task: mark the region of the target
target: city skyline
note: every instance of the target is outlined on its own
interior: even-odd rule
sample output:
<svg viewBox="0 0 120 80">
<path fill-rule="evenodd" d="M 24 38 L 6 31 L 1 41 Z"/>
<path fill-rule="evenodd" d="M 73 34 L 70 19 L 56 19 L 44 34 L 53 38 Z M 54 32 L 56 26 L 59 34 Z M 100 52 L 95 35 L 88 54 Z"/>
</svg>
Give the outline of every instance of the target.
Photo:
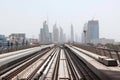
<svg viewBox="0 0 120 80">
<path fill-rule="evenodd" d="M 69 39 L 70 37 L 70 25 L 73 24 L 74 26 L 75 33 L 73 34 L 77 34 L 77 36 L 81 37 L 83 25 L 89 20 L 96 19 L 94 20 L 99 20 L 100 32 L 100 37 L 103 38 L 116 39 L 114 40 L 120 41 L 119 35 L 120 17 L 119 13 L 120 15 L 119 5 L 120 1 L 118 0 L 102 0 L 98 1 L 94 0 L 89 1 L 87 0 L 83 1 L 79 0 L 80 1 L 74 0 L 65 0 L 67 1 L 62 0 L 58 1 L 54 0 L 49 1 L 47 0 L 42 1 L 38 0 L 34 1 L 30 0 L 24 0 L 18 1 L 14 0 L 8 1 L 10 0 L 1 0 L 0 3 L 0 12 L 1 10 L 0 17 L 0 33 L 3 34 L 7 35 L 7 36 L 12 33 L 26 33 L 27 37 L 29 37 L 38 38 L 39 30 L 42 26 L 43 21 L 48 19 L 48 23 L 50 31 L 51 33 L 52 31 L 52 25 L 56 22 L 58 26 L 61 26 Z"/>
<path fill-rule="evenodd" d="M 40 28 L 39 38 L 39 42 L 42 44 L 55 43 L 62 43 L 66 42 L 66 36 L 64 35 L 66 35 L 63 30 L 61 26 L 59 27 L 58 28 L 56 22 L 53 26 L 53 30 L 51 33 L 49 30 L 48 23 L 49 22 L 45 21 L 43 23 L 43 28 Z M 71 38 L 70 42 L 72 40 Z"/>
</svg>

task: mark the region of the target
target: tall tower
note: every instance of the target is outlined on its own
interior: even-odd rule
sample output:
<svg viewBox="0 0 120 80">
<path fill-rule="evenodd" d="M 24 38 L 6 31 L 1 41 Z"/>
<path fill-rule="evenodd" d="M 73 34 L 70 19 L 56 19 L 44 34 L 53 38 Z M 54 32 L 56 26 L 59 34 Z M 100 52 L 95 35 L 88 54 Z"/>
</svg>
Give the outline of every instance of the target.
<svg viewBox="0 0 120 80">
<path fill-rule="evenodd" d="M 43 28 L 41 28 L 40 31 L 40 43 L 44 43 L 44 35 Z"/>
<path fill-rule="evenodd" d="M 82 39 L 83 41 L 81 42 L 86 43 L 91 43 L 91 41 L 98 39 L 99 39 L 99 24 L 98 20 L 89 20 L 91 21 L 87 21 L 89 22 L 85 24 L 84 27 L 82 35 Z"/>
<path fill-rule="evenodd" d="M 44 38 L 43 39 L 45 43 L 49 43 L 49 31 L 47 21 L 44 21 L 43 24 L 43 30 Z"/>
<path fill-rule="evenodd" d="M 56 43 L 60 42 L 59 41 L 59 31 L 56 24 L 54 24 L 53 27 L 53 41 Z"/>
<path fill-rule="evenodd" d="M 89 22 L 88 20 L 87 29 L 87 36 L 88 42 L 91 42 L 91 40 L 98 39 L 99 39 L 99 24 L 97 20 L 90 20 Z"/>
<path fill-rule="evenodd" d="M 59 39 L 60 43 L 63 43 L 64 41 L 63 37 L 64 39 L 64 35 L 62 27 L 60 27 L 60 35 Z"/>
<path fill-rule="evenodd" d="M 73 25 L 71 23 L 71 42 L 74 42 L 74 34 Z"/>
</svg>

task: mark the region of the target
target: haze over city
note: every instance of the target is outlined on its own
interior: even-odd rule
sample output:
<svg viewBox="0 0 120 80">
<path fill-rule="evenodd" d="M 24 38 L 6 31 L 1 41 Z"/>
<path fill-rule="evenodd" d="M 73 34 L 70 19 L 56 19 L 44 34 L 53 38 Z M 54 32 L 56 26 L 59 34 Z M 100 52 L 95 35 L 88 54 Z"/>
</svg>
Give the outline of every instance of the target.
<svg viewBox="0 0 120 80">
<path fill-rule="evenodd" d="M 74 28 L 74 33 L 81 37 L 81 32 L 82 34 L 84 24 L 90 20 L 94 19 L 99 21 L 100 35 L 101 39 L 103 37 L 111 39 L 115 39 L 116 41 L 120 41 L 120 36 L 119 32 L 120 28 L 120 8 L 119 10 L 120 4 L 119 6 L 120 1 L 118 0 L 83 0 L 40 0 L 1 0 L 0 3 L 0 33 L 5 35 L 9 35 L 12 33 L 26 33 L 27 37 L 31 37 L 38 38 L 38 36 L 40 32 L 40 28 L 44 27 L 43 26 L 43 22 L 46 20 L 48 20 L 48 26 L 50 30 L 50 32 L 52 32 L 52 28 L 55 23 L 57 24 L 57 27 L 62 27 L 64 32 L 66 33 L 69 38 L 70 32 L 70 27 L 72 23 Z"/>
<path fill-rule="evenodd" d="M 0 80 L 120 80 L 120 22 L 120 0 L 0 0 Z"/>
</svg>

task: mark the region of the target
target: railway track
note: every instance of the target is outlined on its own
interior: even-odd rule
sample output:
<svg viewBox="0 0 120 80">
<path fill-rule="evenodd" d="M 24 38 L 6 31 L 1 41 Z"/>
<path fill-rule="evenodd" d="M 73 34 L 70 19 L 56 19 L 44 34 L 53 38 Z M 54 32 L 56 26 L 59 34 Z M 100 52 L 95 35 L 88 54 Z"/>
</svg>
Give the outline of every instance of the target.
<svg viewBox="0 0 120 80">
<path fill-rule="evenodd" d="M 64 49 L 66 54 L 67 62 L 69 70 L 70 75 L 69 73 L 70 77 L 70 79 L 73 80 L 82 80 L 81 73 L 79 73 L 77 69 L 74 64 L 74 63 L 71 58 L 67 50 L 65 49 Z"/>
<path fill-rule="evenodd" d="M 69 80 L 102 80 L 84 63 L 80 58 L 80 57 L 69 48 L 65 46 L 61 47 L 55 46 L 57 47 L 51 48 L 53 49 L 48 48 L 38 52 L 34 53 L 34 55 L 32 55 L 32 54 L 26 57 L 24 57 L 18 61 L 19 63 L 11 65 L 8 69 L 3 69 L 3 70 L 0 75 L 0 80 L 62 80 L 60 79 Z M 16 62 L 15 60 L 14 64 Z"/>
<path fill-rule="evenodd" d="M 55 68 L 51 68 L 52 66 L 53 64 L 54 66 L 53 61 L 57 61 L 55 60 L 58 55 L 60 49 L 58 48 L 57 47 L 56 51 L 55 51 L 49 56 L 44 64 L 43 66 L 42 64 L 42 66 L 38 71 L 37 73 L 38 77 L 39 80 L 48 80 L 48 78 L 53 78 L 50 76 L 48 77 L 49 73 L 48 75 L 49 71 L 51 75 L 52 73 L 53 75 L 53 69 Z M 39 75 L 39 73 L 40 73 L 40 74 Z M 41 75 L 41 73 L 42 73 L 42 74 Z"/>
<path fill-rule="evenodd" d="M 18 59 L 18 61 L 19 63 L 10 66 L 10 67 L 8 67 L 8 69 L 4 69 L 4 71 L 1 72 L 1 75 L 0 75 L 1 77 L 0 78 L 1 78 L 1 80 L 9 80 L 11 79 L 27 67 L 32 64 L 31 63 L 35 62 L 36 60 L 39 59 L 40 57 L 43 56 L 44 54 L 49 51 L 49 49 L 46 50 L 38 51 L 38 52 L 36 52 L 36 54 L 33 55 L 29 55 L 29 57 L 27 56 L 29 58 L 26 58 L 24 57 L 24 58 L 21 58 L 25 60 L 20 61 L 21 59 Z M 13 62 L 14 63 L 17 61 Z M 35 56 L 37 56 L 35 57 Z M 20 61 L 20 62 L 19 61 Z M 16 67 L 17 67 L 17 68 Z"/>
<path fill-rule="evenodd" d="M 29 66 L 16 76 L 12 79 L 15 80 L 17 79 L 18 76 L 18 79 L 22 80 L 20 79 L 24 80 L 22 79 L 27 80 L 31 80 L 35 74 L 39 69 L 46 61 L 51 54 L 52 53 L 56 50 L 54 49 L 50 50 L 50 51 L 46 53 L 41 57 L 33 63 L 32 62 L 30 66 Z"/>
<path fill-rule="evenodd" d="M 77 55 L 68 48 L 65 48 L 67 52 L 66 52 L 68 57 L 67 57 L 69 65 L 72 71 L 73 71 L 72 76 L 74 80 L 79 80 L 77 79 L 86 80 L 100 80 L 100 78 L 94 74 L 95 73 L 91 71 L 85 63 L 81 60 L 80 59 Z M 73 66 L 72 68 L 73 64 L 76 68 L 76 71 L 74 68 Z M 79 77 L 80 75 L 81 77 L 82 78 Z M 77 71 L 79 72 L 76 72 Z"/>
<path fill-rule="evenodd" d="M 52 76 L 51 80 L 52 79 L 53 80 L 57 80 L 58 76 L 58 71 L 60 58 L 60 53 L 59 53 L 56 60 L 55 65 Z"/>
<path fill-rule="evenodd" d="M 6 64 L 0 67 L 0 76 L 7 72 L 16 67 L 29 60 L 34 57 L 40 53 L 43 53 L 45 51 L 43 50 L 36 52 L 32 54 L 21 58 Z M 47 49 L 46 48 L 46 50 L 47 50 Z M 49 49 L 48 48 L 48 50 L 49 50 Z"/>
</svg>

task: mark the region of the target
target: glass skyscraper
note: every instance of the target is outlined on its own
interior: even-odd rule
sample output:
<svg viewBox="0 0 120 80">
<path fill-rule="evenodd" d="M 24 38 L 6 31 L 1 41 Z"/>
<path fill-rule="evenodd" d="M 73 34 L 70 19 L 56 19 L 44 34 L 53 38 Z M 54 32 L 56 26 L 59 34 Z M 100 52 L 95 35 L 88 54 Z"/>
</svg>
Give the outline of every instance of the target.
<svg viewBox="0 0 120 80">
<path fill-rule="evenodd" d="M 99 24 L 98 20 L 89 20 L 91 21 L 87 21 L 89 22 L 84 25 L 84 29 L 83 31 L 82 38 L 84 43 L 91 43 L 92 40 L 99 39 Z"/>
</svg>

